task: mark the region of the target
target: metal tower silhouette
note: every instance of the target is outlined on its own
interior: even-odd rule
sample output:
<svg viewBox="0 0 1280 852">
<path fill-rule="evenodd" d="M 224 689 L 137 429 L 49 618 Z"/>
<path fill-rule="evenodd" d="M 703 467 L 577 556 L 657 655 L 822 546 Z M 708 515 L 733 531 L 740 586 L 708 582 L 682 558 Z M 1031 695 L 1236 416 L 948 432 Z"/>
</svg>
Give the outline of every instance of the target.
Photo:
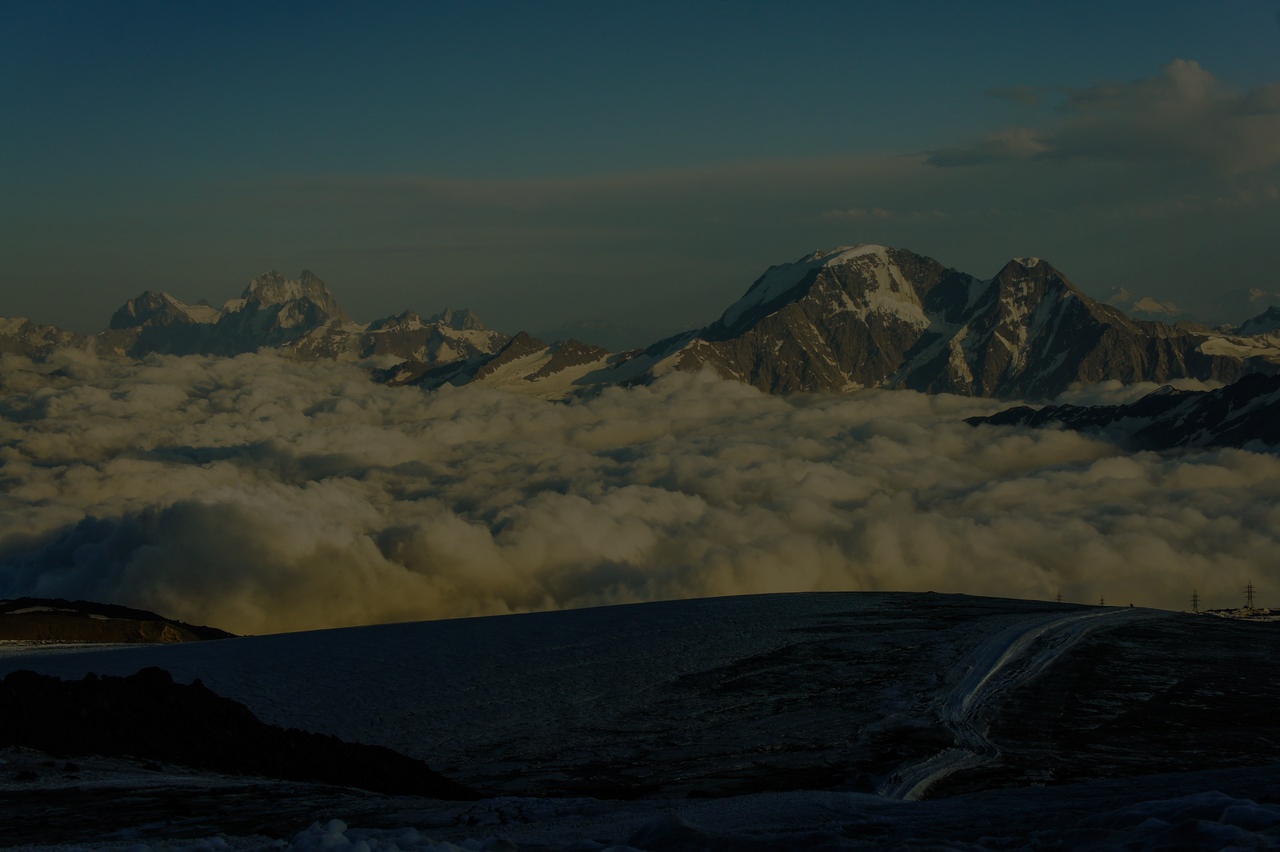
<svg viewBox="0 0 1280 852">
<path fill-rule="evenodd" d="M 1194 588 L 1190 599 L 1193 612 L 1198 613 L 1199 600 L 1199 596 L 1196 590 Z"/>
<path fill-rule="evenodd" d="M 1250 580 L 1245 587 L 1246 603 L 1246 607 L 1252 609 L 1254 605 L 1254 596 L 1255 588 Z"/>
</svg>

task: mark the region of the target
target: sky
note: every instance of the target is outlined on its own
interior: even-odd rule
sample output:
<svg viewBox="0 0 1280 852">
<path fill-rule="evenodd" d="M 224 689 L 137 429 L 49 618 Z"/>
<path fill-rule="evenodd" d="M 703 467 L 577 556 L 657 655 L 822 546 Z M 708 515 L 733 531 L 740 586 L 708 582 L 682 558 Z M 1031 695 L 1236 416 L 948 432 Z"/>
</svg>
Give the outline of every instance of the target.
<svg viewBox="0 0 1280 852">
<path fill-rule="evenodd" d="M 984 278 L 1015 256 L 1045 257 L 1090 295 L 1158 305 L 1211 322 L 1240 322 L 1280 298 L 1280 2 L 959 3 L 447 3 L 5 2 L 0 11 L 0 312 L 88 332 L 103 329 L 113 309 L 147 288 L 220 304 L 265 270 L 314 271 L 353 315 L 367 321 L 409 307 L 425 313 L 465 306 L 507 333 L 578 320 L 604 320 L 666 331 L 711 322 L 768 267 L 820 249 L 869 241 L 907 248 Z"/>
</svg>

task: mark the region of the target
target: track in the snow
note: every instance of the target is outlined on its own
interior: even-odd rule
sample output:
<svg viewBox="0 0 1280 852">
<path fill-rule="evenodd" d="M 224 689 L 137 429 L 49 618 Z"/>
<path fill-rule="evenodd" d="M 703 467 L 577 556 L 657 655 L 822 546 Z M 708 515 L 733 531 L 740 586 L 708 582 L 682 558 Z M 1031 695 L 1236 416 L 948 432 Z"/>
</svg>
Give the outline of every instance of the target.
<svg viewBox="0 0 1280 852">
<path fill-rule="evenodd" d="M 928 758 L 900 768 L 878 788 L 878 792 L 886 797 L 905 800 L 920 800 L 935 783 L 957 772 L 988 764 L 999 756 L 999 750 L 987 737 L 989 722 L 988 710 L 999 698 L 1044 671 L 1065 652 L 1090 633 L 1158 616 L 1155 612 L 1127 608 L 1038 616 L 1001 632 L 982 644 L 960 664 L 967 670 L 955 687 L 943 699 L 938 709 L 941 723 L 955 736 L 955 745 Z"/>
</svg>

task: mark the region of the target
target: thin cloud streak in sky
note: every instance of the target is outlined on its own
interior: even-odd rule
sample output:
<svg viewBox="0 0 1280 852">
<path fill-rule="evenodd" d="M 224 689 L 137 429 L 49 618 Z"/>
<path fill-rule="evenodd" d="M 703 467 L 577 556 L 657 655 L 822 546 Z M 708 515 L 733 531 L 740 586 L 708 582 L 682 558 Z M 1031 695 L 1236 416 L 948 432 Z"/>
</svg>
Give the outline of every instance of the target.
<svg viewBox="0 0 1280 852">
<path fill-rule="evenodd" d="M 1011 256 L 1045 256 L 1094 297 L 1123 286 L 1184 306 L 1201 321 L 1240 323 L 1253 311 L 1246 291 L 1273 273 L 1280 175 L 1280 83 L 1233 88 L 1193 61 L 1177 61 L 1141 79 L 1074 87 L 1014 85 L 991 93 L 1014 103 L 970 142 L 939 127 L 939 147 L 906 156 L 896 149 L 840 157 L 780 148 L 775 156 L 681 165 L 598 164 L 590 174 L 547 165 L 544 171 L 465 177 L 425 162 L 390 174 L 361 160 L 326 169 L 291 161 L 290 169 L 167 182 L 159 193 L 117 186 L 60 207 L 42 187 L 16 199 L 0 247 L 13 288 L 2 312 L 94 332 L 120 303 L 144 289 L 165 290 L 186 301 L 225 300 L 266 269 L 311 269 L 331 284 L 350 313 L 366 321 L 410 308 L 430 314 L 446 306 L 473 308 L 491 326 L 509 332 L 587 319 L 646 325 L 657 336 L 711 321 L 769 266 L 824 247 L 872 242 L 908 248 L 980 277 L 991 275 Z"/>
<path fill-rule="evenodd" d="M 962 418 L 1002 407 L 993 401 L 897 392 L 783 399 L 705 375 L 676 375 L 647 388 L 614 389 L 591 401 L 560 405 L 474 387 L 433 393 L 376 386 L 354 367 L 252 354 L 234 359 L 158 358 L 136 366 L 88 359 L 62 364 L 64 378 L 40 379 L 20 359 L 6 358 L 0 441 L 6 492 L 0 510 L 0 593 L 109 599 L 247 633 L 708 595 L 838 589 L 905 589 L 1075 599 L 1180 607 L 1194 585 L 1208 603 L 1229 604 L 1246 579 L 1265 589 L 1280 582 L 1271 557 L 1280 541 L 1280 459 L 1231 450 L 1172 457 L 1127 454 L 1074 433 L 969 427 Z M 1132 396 L 1133 388 L 1095 388 L 1094 396 Z"/>
<path fill-rule="evenodd" d="M 1273 166 L 1280 161 L 1280 85 L 1266 84 L 1242 93 L 1233 91 L 1195 61 L 1177 59 L 1165 67 L 1159 75 L 1131 82 L 1107 82 L 1085 87 L 1062 87 L 1051 91 L 1024 87 L 989 92 L 1028 106 L 1038 106 L 1052 93 L 1063 97 L 1056 110 L 1061 119 L 1045 127 L 1018 127 L 1005 129 L 980 141 L 932 151 L 927 162 L 938 167 L 964 166 L 1023 159 L 1088 160 L 1167 165 L 1239 175 Z"/>
</svg>

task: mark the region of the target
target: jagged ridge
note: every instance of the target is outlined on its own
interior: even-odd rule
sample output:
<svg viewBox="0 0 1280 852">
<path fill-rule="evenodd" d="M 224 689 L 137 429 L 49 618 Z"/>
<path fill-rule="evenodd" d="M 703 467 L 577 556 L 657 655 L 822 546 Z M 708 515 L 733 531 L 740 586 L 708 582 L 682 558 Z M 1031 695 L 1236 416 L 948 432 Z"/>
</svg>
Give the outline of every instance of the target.
<svg viewBox="0 0 1280 852">
<path fill-rule="evenodd" d="M 969 418 L 970 424 L 1019 425 L 1038 427 L 1058 426 L 1110 439 L 1133 449 L 1167 450 L 1176 448 L 1233 447 L 1280 448 L 1280 375 L 1253 374 L 1244 377 L 1232 384 L 1212 391 L 1185 391 L 1166 386 L 1130 404 L 1106 406 L 1049 405 L 1038 409 L 1027 406 L 1014 407 L 990 416 Z"/>
<path fill-rule="evenodd" d="M 479 383 L 553 398 L 592 393 L 605 386 L 649 381 L 669 371 L 709 368 L 772 393 L 894 388 L 1006 398 L 1051 398 L 1073 385 L 1112 380 L 1165 382 L 1180 378 L 1231 382 L 1249 373 L 1280 373 L 1280 309 L 1275 308 L 1233 330 L 1140 321 L 1084 294 L 1049 263 L 1038 258 L 1015 258 L 990 279 L 979 279 L 907 250 L 862 244 L 814 254 L 769 269 L 719 319 L 704 328 L 662 340 L 643 350 L 613 354 L 573 341 L 549 345 L 523 332 L 514 338 L 486 329 L 471 312 L 447 310 L 426 320 L 410 310 L 363 326 L 351 321 L 319 279 L 306 270 L 294 281 L 274 271 L 254 279 L 241 297 L 217 309 L 203 302 L 189 306 L 164 293 L 143 293 L 116 312 L 109 329 L 90 343 L 97 348 L 135 357 L 151 353 L 230 355 L 272 346 L 307 358 L 372 359 L 377 381 L 434 388 L 444 384 Z M 0 350 L 36 357 L 77 338 L 9 322 L 0 329 Z"/>
<path fill-rule="evenodd" d="M 775 393 L 885 387 L 997 397 L 1052 397 L 1075 383 L 1157 381 L 1184 378 L 1230 381 L 1250 371 L 1273 372 L 1280 368 L 1280 348 L 1268 346 L 1243 354 L 1203 345 L 1224 336 L 1136 320 L 1084 294 L 1050 264 L 1035 257 L 1010 260 L 993 279 L 981 280 L 908 251 L 880 246 L 858 246 L 809 256 L 791 264 L 772 268 L 717 321 L 664 355 L 682 370 L 708 364 L 723 374 Z"/>
</svg>

